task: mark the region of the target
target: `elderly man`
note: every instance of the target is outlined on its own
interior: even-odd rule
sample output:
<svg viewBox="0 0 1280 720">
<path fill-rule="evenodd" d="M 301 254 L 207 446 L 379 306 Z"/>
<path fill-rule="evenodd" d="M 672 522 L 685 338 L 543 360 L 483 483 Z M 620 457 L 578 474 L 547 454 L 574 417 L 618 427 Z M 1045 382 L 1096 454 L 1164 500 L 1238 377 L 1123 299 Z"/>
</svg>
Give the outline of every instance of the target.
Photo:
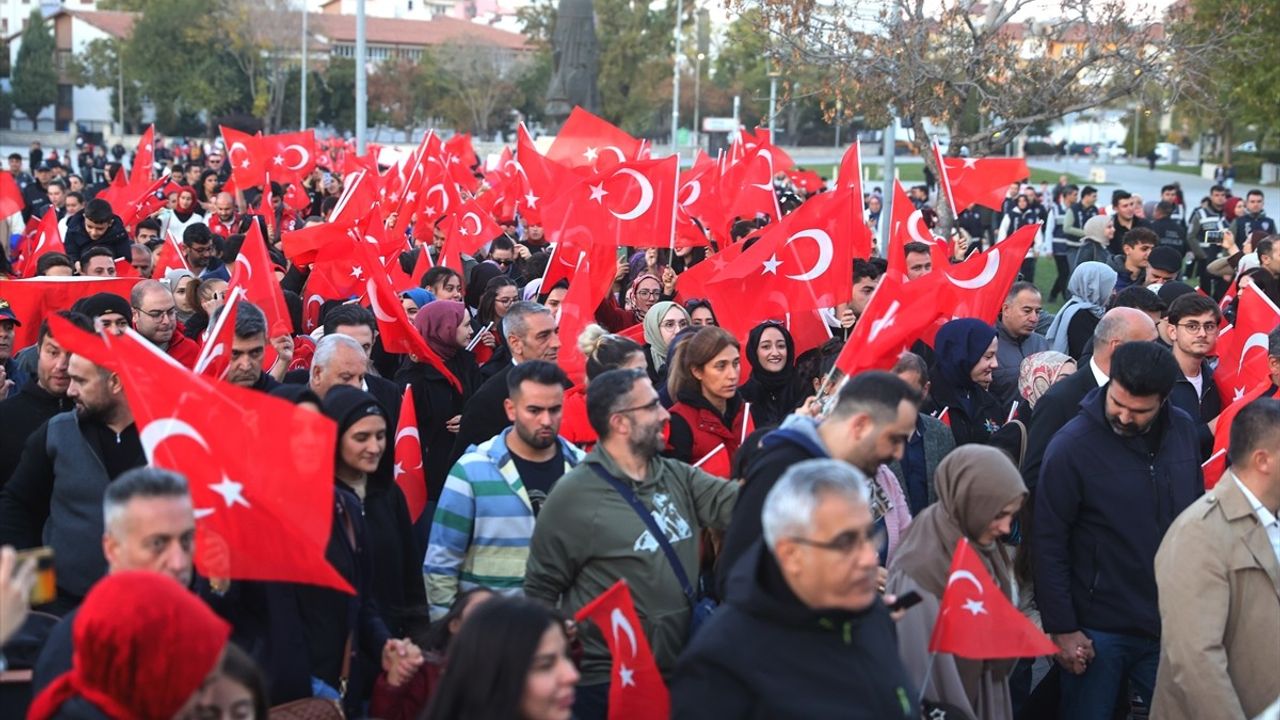
<svg viewBox="0 0 1280 720">
<path fill-rule="evenodd" d="M 1177 719 L 1220 718 L 1244 719 L 1260 716 L 1280 692 L 1280 538 L 1280 401 L 1260 398 L 1241 409 L 1231 425 L 1228 456 L 1232 467 L 1211 492 L 1190 506 L 1171 525 L 1157 553 L 1155 567 L 1163 631 L 1152 717 Z"/>
<path fill-rule="evenodd" d="M 315 394 L 322 399 L 333 386 L 340 385 L 347 385 L 364 390 L 364 383 L 368 370 L 368 358 L 359 342 L 349 336 L 342 334 L 325 335 L 317 344 L 310 370 L 308 385 Z"/>
<path fill-rule="evenodd" d="M 131 265 L 140 277 L 147 278 L 151 277 L 154 262 L 152 252 L 145 244 L 136 243 L 131 246 Z"/>
<path fill-rule="evenodd" d="M 697 578 L 699 541 L 703 527 L 722 529 L 729 523 L 739 487 L 678 461 L 662 457 L 663 432 L 669 418 L 644 369 L 617 369 L 594 377 L 587 391 L 587 415 L 600 441 L 580 465 L 562 477 L 544 503 L 533 532 L 523 590 L 529 597 L 551 604 L 571 615 L 621 578 L 627 579 L 659 669 L 669 677 L 689 634 L 695 595 L 688 578 Z M 580 720 L 602 720 L 607 717 L 611 669 L 610 656 L 602 635 L 607 629 L 590 626 L 578 631 L 583 643 L 582 677 L 573 714 Z"/>
<path fill-rule="evenodd" d="M 1007 407 L 1019 397 L 1018 383 L 1021 361 L 1030 355 L 1051 349 L 1045 336 L 1036 332 L 1043 306 L 1040 292 L 1033 283 L 1025 281 L 1013 283 L 1002 306 L 999 319 L 996 324 L 997 336 L 997 367 L 993 372 L 990 391 Z"/>
<path fill-rule="evenodd" d="M 143 280 L 134 285 L 131 291 L 130 304 L 132 308 L 132 319 L 134 327 L 138 333 L 185 367 L 193 369 L 200 352 L 199 344 L 177 331 L 177 306 L 171 291 L 158 280 Z"/>
<path fill-rule="evenodd" d="M 192 584 L 195 531 L 194 511 L 186 480 L 179 474 L 161 469 L 142 467 L 125 473 L 107 487 L 101 509 L 104 530 L 100 547 L 106 561 L 108 574 L 126 571 L 149 571 L 169 575 L 187 588 Z M 33 679 L 33 691 L 37 694 L 54 679 L 72 668 L 73 641 L 71 632 L 77 612 L 71 611 L 53 628 L 36 663 Z"/>
<path fill-rule="evenodd" d="M 727 600 L 683 653 L 672 680 L 673 718 L 918 718 L 917 697 L 898 654 L 893 622 L 877 591 L 878 550 L 866 477 L 854 467 L 831 458 L 804 461 L 789 468 L 768 494 L 762 511 L 763 542 L 758 540 L 731 572 Z"/>
</svg>

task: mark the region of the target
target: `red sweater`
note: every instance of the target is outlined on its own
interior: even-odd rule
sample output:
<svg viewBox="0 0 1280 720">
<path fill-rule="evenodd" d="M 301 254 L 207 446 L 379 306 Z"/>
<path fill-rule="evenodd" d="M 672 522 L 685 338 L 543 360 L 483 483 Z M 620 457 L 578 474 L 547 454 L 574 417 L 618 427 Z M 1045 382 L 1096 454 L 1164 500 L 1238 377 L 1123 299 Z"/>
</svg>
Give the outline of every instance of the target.
<svg viewBox="0 0 1280 720">
<path fill-rule="evenodd" d="M 193 370 L 201 350 L 201 344 L 186 337 L 179 328 L 175 328 L 175 330 L 166 353 L 183 366 Z"/>
</svg>

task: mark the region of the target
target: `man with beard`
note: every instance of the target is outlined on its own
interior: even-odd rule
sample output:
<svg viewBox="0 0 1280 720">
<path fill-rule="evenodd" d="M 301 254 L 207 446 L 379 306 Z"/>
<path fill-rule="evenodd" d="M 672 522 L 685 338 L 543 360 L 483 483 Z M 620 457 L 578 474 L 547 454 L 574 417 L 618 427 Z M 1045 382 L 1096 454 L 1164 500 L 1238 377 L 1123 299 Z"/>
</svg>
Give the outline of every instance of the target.
<svg viewBox="0 0 1280 720">
<path fill-rule="evenodd" d="M 504 408 L 513 425 L 464 454 L 451 469 L 436 508 L 423 568 L 433 621 L 445 615 L 460 592 L 481 588 L 504 595 L 520 595 L 530 539 L 543 504 L 557 481 L 581 462 L 585 454 L 559 435 L 563 406 L 565 373 L 551 362 L 533 360 L 513 367 L 506 377 L 508 393 Z"/>
<path fill-rule="evenodd" d="M 524 585 L 526 595 L 572 615 L 621 578 L 626 577 L 637 608 L 643 608 L 646 631 L 658 669 L 669 677 L 689 635 L 696 595 L 688 579 L 698 577 L 700 537 L 704 528 L 722 529 L 729 525 L 739 486 L 660 454 L 665 445 L 663 431 L 670 417 L 643 368 L 607 370 L 593 379 L 586 392 L 587 417 L 600 442 L 578 467 L 561 478 L 543 506 L 532 537 Z M 584 650 L 573 715 L 581 720 L 602 720 L 608 716 L 611 657 L 599 628 L 583 626 L 578 631 Z"/>
<path fill-rule="evenodd" d="M 73 353 L 68 363 L 68 396 L 75 402 L 75 409 L 55 415 L 29 437 L 13 475 L 0 493 L 0 543 L 22 548 L 50 545 L 55 553 L 57 600 L 44 610 L 60 615 L 78 606 L 90 588 L 108 570 L 101 543 L 104 530 L 102 510 L 103 497 L 108 484 L 127 471 L 147 462 L 119 375 Z"/>
<path fill-rule="evenodd" d="M 73 409 L 74 403 L 67 395 L 69 383 L 68 366 L 70 353 L 61 347 L 51 333 L 47 319 L 41 325 L 36 346 L 37 358 L 37 376 L 28 381 L 15 395 L 0 403 L 0 488 L 6 483 L 21 458 L 23 447 L 30 435 L 54 415 Z M 57 314 L 89 333 L 93 331 L 92 321 L 82 314 L 62 311 Z"/>
<path fill-rule="evenodd" d="M 200 352 L 199 344 L 177 331 L 177 307 L 171 291 L 157 280 L 143 280 L 133 287 L 130 298 L 133 324 L 138 333 L 186 368 L 193 368 Z"/>
<path fill-rule="evenodd" d="M 1035 597 L 1042 616 L 1043 628 L 1060 648 L 1057 661 L 1062 668 L 1062 717 L 1109 717 L 1126 682 L 1143 698 L 1152 698 L 1159 659 L 1161 627 L 1154 567 L 1156 552 L 1172 521 L 1204 492 L 1196 425 L 1187 413 L 1167 401 L 1181 373 L 1171 352 L 1155 342 L 1128 342 L 1117 347 L 1111 359 L 1108 383 L 1085 396 L 1078 414 L 1056 434 L 1045 452 L 1034 500 Z"/>
</svg>

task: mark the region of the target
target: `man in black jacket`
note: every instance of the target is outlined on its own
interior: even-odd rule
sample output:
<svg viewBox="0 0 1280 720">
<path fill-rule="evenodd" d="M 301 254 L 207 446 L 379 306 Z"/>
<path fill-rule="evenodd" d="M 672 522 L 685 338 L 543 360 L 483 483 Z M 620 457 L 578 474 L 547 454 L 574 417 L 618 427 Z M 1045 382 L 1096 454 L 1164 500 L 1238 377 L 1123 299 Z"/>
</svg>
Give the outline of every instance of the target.
<svg viewBox="0 0 1280 720">
<path fill-rule="evenodd" d="M 1180 369 L 1178 380 L 1170 396 L 1170 403 L 1184 410 L 1196 423 L 1200 440 L 1201 460 L 1207 460 L 1212 451 L 1215 437 L 1208 424 L 1222 412 L 1222 402 L 1208 356 L 1217 342 L 1219 330 L 1224 321 L 1219 305 L 1211 299 L 1197 293 L 1180 296 L 1170 305 L 1164 326 L 1176 361 Z M 1233 389 L 1241 397 L 1248 388 Z"/>
<path fill-rule="evenodd" d="M 513 303 L 502 322 L 502 331 L 511 354 L 511 363 L 482 384 L 467 402 L 458 421 L 457 437 L 452 453 L 452 461 L 456 462 L 469 448 L 493 437 L 511 424 L 507 417 L 504 403 L 508 396 L 506 375 L 512 367 L 528 360 L 543 360 L 556 364 L 560 347 L 556 320 L 550 310 L 535 302 L 523 301 Z"/>
<path fill-rule="evenodd" d="M 68 373 L 70 354 L 60 346 L 51 333 L 47 319 L 41 325 L 36 346 L 37 358 L 37 373 L 17 394 L 0 403 L 0 487 L 4 486 L 18 464 L 26 441 L 38 428 L 55 415 L 73 409 L 74 403 L 67 395 L 70 379 Z M 64 311 L 57 314 L 89 332 L 93 332 L 92 322 L 84 315 Z"/>
<path fill-rule="evenodd" d="M 1022 466 L 1023 480 L 1032 494 L 1038 482 L 1045 450 L 1057 432 L 1078 413 L 1081 401 L 1090 391 L 1105 384 L 1110 373 L 1111 359 L 1116 348 L 1123 343 L 1138 341 L 1153 341 L 1157 339 L 1155 324 L 1145 312 L 1134 308 L 1118 307 L 1107 312 L 1095 328 L 1093 339 L 1093 353 L 1088 362 L 1077 368 L 1076 372 L 1051 387 L 1037 402 L 1028 431 L 1027 445 Z"/>
<path fill-rule="evenodd" d="M 723 595 L 733 565 L 761 536 L 761 512 L 767 495 L 786 470 L 795 463 L 811 459 L 834 458 L 850 464 L 872 477 L 881 464 L 902 458 L 906 442 L 916 427 L 919 396 L 906 382 L 892 373 L 873 371 L 858 374 L 844 384 L 829 415 L 819 422 L 799 414 L 788 417 L 779 428 L 762 439 L 762 448 L 748 466 L 733 517 L 723 543 L 717 569 L 717 586 Z"/>
<path fill-rule="evenodd" d="M 680 658 L 671 686 L 673 718 L 918 718 L 917 689 L 912 687 L 899 656 L 893 621 L 878 592 L 878 555 L 866 477 L 848 464 L 831 458 L 804 461 L 791 467 L 769 492 L 763 508 L 763 541 L 757 540 L 731 571 L 728 600 L 697 634 Z"/>
<path fill-rule="evenodd" d="M 1204 492 L 1195 423 L 1184 411 L 1166 402 L 1180 373 L 1171 352 L 1155 342 L 1133 342 L 1119 346 L 1112 356 L 1109 383 L 1085 396 L 1079 413 L 1058 432 L 1047 449 L 1034 502 L 1033 551 L 1035 555 L 1035 594 L 1045 630 L 1060 648 L 1057 661 L 1063 667 L 1061 716 L 1072 718 L 1109 717 L 1126 679 L 1143 698 L 1152 698 L 1160 650 L 1160 619 L 1153 562 L 1158 548 L 1172 521 Z"/>
<path fill-rule="evenodd" d="M 84 210 L 68 219 L 64 242 L 66 253 L 73 262 L 79 262 L 81 255 L 91 246 L 105 246 L 112 252 L 112 257 L 117 258 L 131 259 L 132 255 L 130 238 L 120 218 L 115 214 L 107 201 L 96 197 L 86 204 Z"/>
</svg>

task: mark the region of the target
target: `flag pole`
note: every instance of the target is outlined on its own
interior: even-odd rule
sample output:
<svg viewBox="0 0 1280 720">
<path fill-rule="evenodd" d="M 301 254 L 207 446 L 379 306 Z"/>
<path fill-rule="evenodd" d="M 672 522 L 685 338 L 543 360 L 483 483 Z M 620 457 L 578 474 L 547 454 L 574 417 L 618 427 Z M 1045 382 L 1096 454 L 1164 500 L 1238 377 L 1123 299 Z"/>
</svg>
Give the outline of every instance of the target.
<svg viewBox="0 0 1280 720">
<path fill-rule="evenodd" d="M 924 678 L 917 702 L 917 706 L 922 705 L 931 677 L 931 671 L 937 656 L 937 652 L 931 652 L 926 667 Z"/>
<path fill-rule="evenodd" d="M 952 213 L 952 218 L 953 222 L 959 217 L 952 197 L 950 180 L 946 170 L 944 162 L 938 146 L 935 139 L 932 143 L 933 153 L 939 168 L 940 178 L 940 183 L 939 192 L 943 193 L 945 187 L 945 195 Z"/>
<path fill-rule="evenodd" d="M 676 238 L 677 218 L 679 199 L 680 184 L 679 180 L 680 174 L 680 154 L 677 150 L 675 154 L 676 161 L 674 170 L 675 176 L 673 195 L 673 203 L 670 236 L 670 244 L 669 251 L 673 256 L 676 248 Z M 672 260 L 668 258 L 669 264 Z"/>
</svg>

